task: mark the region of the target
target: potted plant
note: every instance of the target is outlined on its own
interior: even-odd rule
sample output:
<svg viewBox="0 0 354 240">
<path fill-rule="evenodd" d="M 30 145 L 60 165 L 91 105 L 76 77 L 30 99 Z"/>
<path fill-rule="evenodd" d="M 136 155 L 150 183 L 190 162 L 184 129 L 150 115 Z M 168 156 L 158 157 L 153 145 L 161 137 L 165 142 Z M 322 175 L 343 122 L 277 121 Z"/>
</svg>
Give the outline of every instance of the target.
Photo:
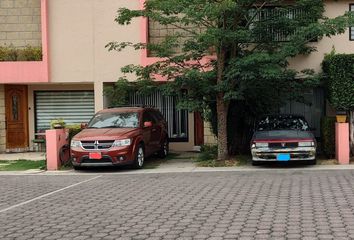
<svg viewBox="0 0 354 240">
<path fill-rule="evenodd" d="M 50 124 L 52 129 L 61 129 L 65 128 L 65 122 L 62 118 L 60 119 L 55 119 L 51 120 Z"/>
<path fill-rule="evenodd" d="M 345 111 L 337 111 L 336 114 L 336 121 L 339 123 L 346 123 L 347 119 L 347 112 Z"/>
</svg>

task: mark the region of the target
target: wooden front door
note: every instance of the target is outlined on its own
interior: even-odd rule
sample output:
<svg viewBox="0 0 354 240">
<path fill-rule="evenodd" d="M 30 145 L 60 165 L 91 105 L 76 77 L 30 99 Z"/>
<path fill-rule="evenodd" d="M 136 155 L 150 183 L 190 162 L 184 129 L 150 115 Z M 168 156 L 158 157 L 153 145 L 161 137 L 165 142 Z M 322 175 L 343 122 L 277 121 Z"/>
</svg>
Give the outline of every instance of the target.
<svg viewBox="0 0 354 240">
<path fill-rule="evenodd" d="M 6 149 L 23 148 L 28 148 L 28 102 L 27 85 L 5 85 L 5 97 L 6 119 Z"/>
<path fill-rule="evenodd" d="M 204 122 L 202 117 L 200 113 L 199 112 L 195 112 L 194 115 L 195 134 L 195 146 L 200 146 L 204 144 Z"/>
</svg>

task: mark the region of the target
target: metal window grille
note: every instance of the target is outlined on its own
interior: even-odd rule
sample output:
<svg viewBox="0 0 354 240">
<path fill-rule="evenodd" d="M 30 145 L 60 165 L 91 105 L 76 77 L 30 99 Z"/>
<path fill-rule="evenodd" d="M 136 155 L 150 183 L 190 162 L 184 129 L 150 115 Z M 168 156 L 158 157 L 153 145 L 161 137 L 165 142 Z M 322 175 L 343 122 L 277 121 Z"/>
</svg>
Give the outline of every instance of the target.
<svg viewBox="0 0 354 240">
<path fill-rule="evenodd" d="M 171 141 L 188 141 L 188 111 L 184 110 L 177 109 L 176 105 L 177 103 L 177 98 L 170 96 L 163 96 L 160 91 L 156 91 L 150 95 L 141 95 L 136 93 L 130 94 L 129 99 L 129 103 L 132 105 L 148 105 L 153 106 L 158 109 L 159 109 L 165 118 L 168 124 L 168 133 Z"/>
<path fill-rule="evenodd" d="M 270 21 L 278 17 L 286 17 L 289 19 L 298 19 L 303 17 L 306 13 L 303 9 L 289 9 L 286 11 L 281 11 L 274 7 L 265 7 L 257 13 L 257 9 L 250 9 L 250 16 L 254 16 L 253 21 L 254 23 L 250 25 L 251 29 L 255 28 L 256 23 L 262 23 L 260 22 Z M 266 35 L 261 34 L 255 37 L 255 42 L 262 41 L 265 37 L 270 39 L 271 41 L 278 42 L 284 42 L 289 41 L 290 36 L 294 34 L 294 32 L 291 33 L 282 31 L 270 25 L 265 29 Z M 312 41 L 318 41 L 316 39 Z"/>
</svg>

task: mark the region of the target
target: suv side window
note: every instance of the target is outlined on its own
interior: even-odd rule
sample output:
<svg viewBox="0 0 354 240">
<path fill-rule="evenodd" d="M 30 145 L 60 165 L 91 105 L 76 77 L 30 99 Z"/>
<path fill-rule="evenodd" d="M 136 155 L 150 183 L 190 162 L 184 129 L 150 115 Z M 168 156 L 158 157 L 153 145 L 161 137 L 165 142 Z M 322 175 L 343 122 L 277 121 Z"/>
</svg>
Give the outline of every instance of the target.
<svg viewBox="0 0 354 240">
<path fill-rule="evenodd" d="M 153 122 L 151 123 L 156 124 L 157 121 L 156 120 L 153 116 L 151 112 L 149 111 L 145 111 L 143 115 L 143 122 Z"/>
</svg>

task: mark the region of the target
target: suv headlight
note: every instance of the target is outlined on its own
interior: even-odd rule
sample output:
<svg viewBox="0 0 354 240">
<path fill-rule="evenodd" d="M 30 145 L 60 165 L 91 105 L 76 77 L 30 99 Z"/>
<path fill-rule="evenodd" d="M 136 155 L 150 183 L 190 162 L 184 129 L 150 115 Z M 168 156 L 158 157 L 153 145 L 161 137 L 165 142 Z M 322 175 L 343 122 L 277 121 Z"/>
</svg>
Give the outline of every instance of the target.
<svg viewBox="0 0 354 240">
<path fill-rule="evenodd" d="M 81 142 L 76 140 L 71 140 L 71 144 L 70 144 L 72 148 L 76 148 L 81 147 Z"/>
<path fill-rule="evenodd" d="M 112 147 L 117 147 L 126 146 L 130 146 L 131 144 L 131 139 L 125 139 L 121 140 L 115 140 L 113 144 L 112 143 Z"/>
<path fill-rule="evenodd" d="M 300 147 L 310 147 L 315 146 L 315 144 L 312 140 L 312 142 L 299 142 L 298 145 Z"/>
</svg>

